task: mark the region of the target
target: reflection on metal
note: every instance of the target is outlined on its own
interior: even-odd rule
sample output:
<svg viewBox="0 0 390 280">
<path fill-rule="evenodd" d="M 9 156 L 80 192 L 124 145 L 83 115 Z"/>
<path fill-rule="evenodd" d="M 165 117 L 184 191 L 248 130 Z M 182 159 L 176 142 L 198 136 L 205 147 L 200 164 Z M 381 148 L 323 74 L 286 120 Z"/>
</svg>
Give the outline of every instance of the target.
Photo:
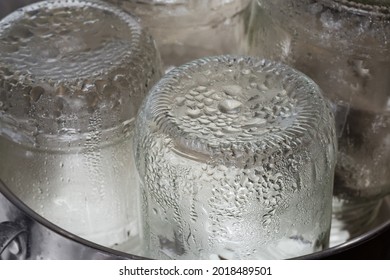
<svg viewBox="0 0 390 280">
<path fill-rule="evenodd" d="M 0 181 L 0 259 L 67 259 L 79 260 L 80 259 L 143 259 L 140 257 L 113 250 L 90 242 L 65 231 L 44 219 L 38 215 L 25 205 L 7 189 L 5 185 Z M 340 245 L 323 251 L 300 257 L 297 259 L 322 259 L 348 250 L 364 243 L 372 239 L 381 234 L 390 228 L 390 196 L 382 206 L 381 214 L 375 228 L 368 232 L 358 237 L 348 241 Z"/>
<path fill-rule="evenodd" d="M 33 260 L 40 259 L 60 259 L 64 260 L 69 259 L 73 260 L 90 259 L 139 259 L 138 257 L 113 250 L 90 242 L 82 239 L 56 226 L 35 213 L 22 202 L 13 194 L 9 190 L 0 179 L 0 259 L 29 259 Z"/>
<path fill-rule="evenodd" d="M 8 260 L 12 259 L 16 259 L 21 260 L 26 259 L 27 255 L 27 231 L 25 226 L 23 222 L 11 222 L 8 221 L 0 223 L 0 260 L 6 259 Z"/>
<path fill-rule="evenodd" d="M 322 251 L 320 252 L 304 256 L 295 259 L 322 259 L 330 257 L 345 252 L 349 250 L 365 243 L 379 236 L 390 229 L 390 196 L 388 196 L 383 202 L 379 211 L 380 211 L 370 230 L 359 236 L 351 239 L 341 244 Z"/>
</svg>

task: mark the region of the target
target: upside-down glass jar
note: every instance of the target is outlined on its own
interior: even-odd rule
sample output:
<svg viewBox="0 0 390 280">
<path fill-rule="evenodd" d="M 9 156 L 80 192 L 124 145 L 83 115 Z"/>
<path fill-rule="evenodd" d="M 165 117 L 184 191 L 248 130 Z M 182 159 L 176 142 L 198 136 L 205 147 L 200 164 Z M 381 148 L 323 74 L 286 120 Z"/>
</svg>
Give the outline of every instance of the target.
<svg viewBox="0 0 390 280">
<path fill-rule="evenodd" d="M 160 259 L 282 259 L 303 255 L 327 248 L 330 228 L 334 168 L 337 147 L 333 115 L 328 102 L 324 99 L 318 86 L 303 74 L 284 65 L 251 57 L 217 56 L 194 61 L 172 70 L 154 86 L 140 110 L 136 124 L 134 143 L 136 164 L 141 180 L 144 231 L 150 257 Z"/>
<path fill-rule="evenodd" d="M 390 192 L 390 121 L 390 0 L 359 1 L 355 0 L 259 0 L 254 4 L 249 35 L 251 42 L 250 53 L 265 56 L 285 62 L 310 76 L 324 91 L 325 95 L 332 100 L 336 114 L 336 120 L 339 148 L 335 179 L 332 241 L 335 245 L 369 230 L 375 218 L 383 197 Z"/>
<path fill-rule="evenodd" d="M 134 120 L 141 102 L 149 89 L 160 77 L 162 71 L 160 59 L 153 40 L 141 27 L 136 19 L 120 10 L 103 3 L 73 0 L 42 1 L 16 11 L 0 21 L 0 177 L 19 198 L 35 211 L 58 226 L 91 241 L 107 246 L 121 248 L 131 243 L 139 245 L 141 236 L 139 224 L 138 181 L 133 162 L 132 141 Z"/>
<path fill-rule="evenodd" d="M 178 66 L 194 59 L 212 55 L 231 54 L 245 54 L 248 47 L 245 34 L 250 12 L 250 6 L 251 0 L 162 0 L 104 0 L 120 7 L 124 10 L 141 18 L 142 24 L 148 28 L 155 39 L 163 61 L 166 67 L 173 66 Z"/>
</svg>

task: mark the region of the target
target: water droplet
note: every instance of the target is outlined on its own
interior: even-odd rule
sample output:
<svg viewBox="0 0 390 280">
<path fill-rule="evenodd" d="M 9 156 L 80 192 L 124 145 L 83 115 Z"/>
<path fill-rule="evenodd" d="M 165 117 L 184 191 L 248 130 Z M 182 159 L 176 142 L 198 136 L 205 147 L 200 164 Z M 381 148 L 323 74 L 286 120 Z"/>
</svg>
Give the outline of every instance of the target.
<svg viewBox="0 0 390 280">
<path fill-rule="evenodd" d="M 230 96 L 238 96 L 242 95 L 242 87 L 237 85 L 228 85 L 230 86 L 225 86 L 222 88 L 225 93 Z"/>
<path fill-rule="evenodd" d="M 217 110 L 217 109 L 210 107 L 205 107 L 204 109 L 204 113 L 207 115 L 213 116 L 212 115 L 216 114 Z M 215 120 L 214 119 L 210 117 L 209 119 L 211 120 Z"/>
<path fill-rule="evenodd" d="M 226 99 L 219 103 L 218 107 L 220 111 L 224 113 L 231 114 L 237 113 L 239 112 L 242 105 L 242 103 L 236 100 L 230 99 Z"/>
<path fill-rule="evenodd" d="M 207 87 L 204 86 L 200 86 L 196 88 L 196 92 L 197 90 L 199 93 L 203 93 L 207 91 Z"/>
<path fill-rule="evenodd" d="M 192 108 L 196 106 L 196 102 L 194 101 L 186 100 L 185 104 L 189 107 Z"/>
<path fill-rule="evenodd" d="M 231 127 L 225 127 L 221 129 L 223 130 L 222 131 L 226 133 L 236 133 L 241 132 L 241 129 L 239 129 Z"/>
<path fill-rule="evenodd" d="M 265 119 L 261 118 L 254 118 L 250 120 L 245 123 L 242 127 L 246 129 L 251 128 L 258 127 L 262 127 L 268 122 Z"/>
<path fill-rule="evenodd" d="M 207 125 L 211 123 L 210 120 L 206 119 L 199 119 L 199 122 L 204 125 Z"/>
<path fill-rule="evenodd" d="M 217 137 L 224 137 L 225 135 L 223 132 L 219 131 L 217 131 L 217 133 L 216 131 L 214 135 Z"/>
<path fill-rule="evenodd" d="M 264 84 L 260 84 L 259 86 L 258 84 L 258 89 L 264 91 L 266 91 L 270 89 Z"/>
<path fill-rule="evenodd" d="M 202 113 L 200 109 L 188 109 L 186 112 L 187 115 L 192 118 L 199 118 L 197 117 L 201 116 Z"/>
<path fill-rule="evenodd" d="M 179 106 L 183 106 L 185 102 L 186 99 L 183 97 L 176 97 L 175 100 L 176 105 Z"/>
<path fill-rule="evenodd" d="M 189 94 L 192 96 L 194 96 L 194 97 L 199 95 L 200 93 L 199 92 L 194 90 L 190 90 Z"/>
<path fill-rule="evenodd" d="M 201 102 L 203 101 L 204 97 L 201 95 L 197 96 L 195 98 L 196 101 Z"/>
<path fill-rule="evenodd" d="M 206 97 L 210 97 L 211 95 L 215 93 L 215 90 L 210 90 L 206 92 L 202 92 L 204 93 L 202 95 Z"/>
<path fill-rule="evenodd" d="M 203 101 L 206 106 L 209 106 L 213 104 L 214 102 L 214 100 L 209 98 L 205 98 Z"/>
<path fill-rule="evenodd" d="M 197 103 L 196 106 L 198 109 L 203 109 L 205 105 L 202 103 Z"/>
</svg>

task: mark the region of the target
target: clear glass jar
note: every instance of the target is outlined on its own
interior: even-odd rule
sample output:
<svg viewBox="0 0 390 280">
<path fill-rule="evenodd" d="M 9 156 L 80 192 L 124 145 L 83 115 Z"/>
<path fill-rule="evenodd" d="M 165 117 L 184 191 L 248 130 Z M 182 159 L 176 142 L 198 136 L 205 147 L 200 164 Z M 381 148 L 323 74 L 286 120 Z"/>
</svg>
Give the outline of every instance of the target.
<svg viewBox="0 0 390 280">
<path fill-rule="evenodd" d="M 153 40 L 132 16 L 106 4 L 74 0 L 42 1 L 8 15 L 0 24 L 0 177 L 28 206 L 53 223 L 88 240 L 111 247 L 133 241 L 138 245 L 140 241 L 138 190 L 138 180 L 133 161 L 132 143 L 134 120 L 141 102 L 149 89 L 161 76 L 161 62 Z"/>
<path fill-rule="evenodd" d="M 333 180 L 336 152 L 336 138 L 333 115 L 319 88 L 303 74 L 283 65 L 256 58 L 246 57 L 219 56 L 197 60 L 172 70 L 151 90 L 137 118 L 134 142 L 136 164 L 141 178 L 141 185 L 145 239 L 149 241 L 148 247 L 149 257 L 160 259 L 280 259 L 298 256 L 327 248 L 330 227 Z"/>
<path fill-rule="evenodd" d="M 333 101 L 336 117 L 339 148 L 335 179 L 334 220 L 334 244 L 339 243 L 367 231 L 374 220 L 382 198 L 390 192 L 390 174 L 388 170 L 390 163 L 390 52 L 390 0 L 359 1 L 333 0 L 279 0 L 269 1 L 257 0 L 251 18 L 250 36 L 251 40 L 250 53 L 282 61 L 309 75 L 324 91 L 327 97 Z"/>
<path fill-rule="evenodd" d="M 173 66 L 177 66 L 190 61 L 194 59 L 212 55 L 231 54 L 244 54 L 247 50 L 247 43 L 244 39 L 250 10 L 250 5 L 251 0 L 179 0 L 104 0 L 117 5 L 126 11 L 140 17 L 143 25 L 147 26 L 156 41 L 163 61 L 166 67 Z"/>
</svg>

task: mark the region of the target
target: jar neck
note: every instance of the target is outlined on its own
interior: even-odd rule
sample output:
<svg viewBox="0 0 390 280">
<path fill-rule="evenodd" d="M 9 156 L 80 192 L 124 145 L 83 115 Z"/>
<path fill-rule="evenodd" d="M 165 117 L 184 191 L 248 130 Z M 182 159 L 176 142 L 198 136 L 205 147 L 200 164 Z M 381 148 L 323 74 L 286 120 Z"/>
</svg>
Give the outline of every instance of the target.
<svg viewBox="0 0 390 280">
<path fill-rule="evenodd" d="M 335 2 L 348 2 L 351 4 L 360 4 L 364 5 L 381 6 L 390 6 L 390 1 L 388 0 L 335 0 Z"/>
<path fill-rule="evenodd" d="M 351 12 L 356 14 L 367 15 L 384 18 L 390 18 L 390 0 L 318 0 L 327 6 L 334 8 Z"/>
</svg>

